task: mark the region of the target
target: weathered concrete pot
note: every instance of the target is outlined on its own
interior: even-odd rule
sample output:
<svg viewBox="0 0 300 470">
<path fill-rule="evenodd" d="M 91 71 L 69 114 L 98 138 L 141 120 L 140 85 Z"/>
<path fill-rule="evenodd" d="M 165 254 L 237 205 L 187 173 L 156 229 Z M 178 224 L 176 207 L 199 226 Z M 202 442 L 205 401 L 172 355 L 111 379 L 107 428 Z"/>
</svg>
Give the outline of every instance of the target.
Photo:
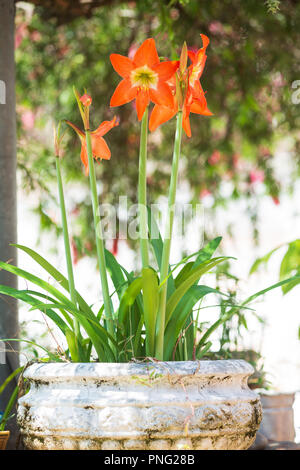
<svg viewBox="0 0 300 470">
<path fill-rule="evenodd" d="M 263 410 L 263 417 L 260 428 L 260 432 L 266 436 L 269 440 L 278 441 L 294 441 L 295 437 L 294 416 L 293 404 L 295 399 L 295 393 L 280 393 L 276 394 L 261 394 L 261 399 Z"/>
<path fill-rule="evenodd" d="M 259 397 L 247 387 L 247 377 L 254 372 L 249 364 L 241 360 L 171 362 L 150 364 L 130 363 L 124 364 L 108 363 L 66 363 L 34 364 L 27 369 L 24 375 L 30 382 L 30 392 L 19 400 L 18 419 L 25 447 L 29 449 L 99 449 L 106 450 L 129 449 L 246 449 L 253 443 L 261 418 L 261 407 Z"/>
</svg>

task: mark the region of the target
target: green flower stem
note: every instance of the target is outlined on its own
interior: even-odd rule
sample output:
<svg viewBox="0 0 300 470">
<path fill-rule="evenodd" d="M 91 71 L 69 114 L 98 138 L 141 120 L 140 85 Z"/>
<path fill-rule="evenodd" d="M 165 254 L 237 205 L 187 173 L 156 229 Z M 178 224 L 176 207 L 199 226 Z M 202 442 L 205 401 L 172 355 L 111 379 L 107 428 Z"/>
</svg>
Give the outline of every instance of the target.
<svg viewBox="0 0 300 470">
<path fill-rule="evenodd" d="M 73 270 L 72 260 L 71 253 L 68 228 L 63 187 L 60 164 L 60 158 L 56 156 L 56 167 L 57 177 L 59 196 L 59 200 L 61 212 L 61 216 L 63 232 L 65 253 L 67 267 L 69 287 L 71 301 L 77 306 L 77 301 Z M 76 337 L 80 337 L 80 326 L 78 321 L 74 318 L 74 330 Z"/>
<path fill-rule="evenodd" d="M 140 142 L 139 165 L 138 197 L 139 207 L 139 215 L 140 237 L 140 244 L 142 263 L 143 268 L 149 266 L 148 238 L 147 204 L 147 176 L 146 172 L 147 154 L 147 145 L 148 123 L 148 106 L 145 111 L 142 119 L 141 128 Z"/>
<path fill-rule="evenodd" d="M 178 175 L 179 160 L 180 158 L 182 133 L 182 119 L 183 121 L 182 111 L 179 111 L 177 115 L 177 121 L 173 157 L 168 204 L 168 212 L 165 237 L 163 247 L 162 259 L 160 273 L 161 271 L 161 283 L 163 283 L 160 294 L 160 298 L 157 322 L 156 352 L 155 356 L 158 359 L 163 361 L 164 345 L 165 316 L 167 293 L 167 282 L 165 281 L 168 275 L 169 269 L 169 263 L 174 216 L 175 208 L 176 194 Z"/>
<path fill-rule="evenodd" d="M 105 314 L 108 327 L 108 331 L 113 338 L 114 336 L 114 324 L 108 285 L 106 266 L 103 238 L 103 233 L 100 215 L 99 212 L 98 198 L 94 162 L 92 152 L 91 134 L 89 130 L 85 130 L 86 138 L 88 160 L 91 192 L 93 212 L 97 254 L 100 273 L 101 282 Z"/>
</svg>

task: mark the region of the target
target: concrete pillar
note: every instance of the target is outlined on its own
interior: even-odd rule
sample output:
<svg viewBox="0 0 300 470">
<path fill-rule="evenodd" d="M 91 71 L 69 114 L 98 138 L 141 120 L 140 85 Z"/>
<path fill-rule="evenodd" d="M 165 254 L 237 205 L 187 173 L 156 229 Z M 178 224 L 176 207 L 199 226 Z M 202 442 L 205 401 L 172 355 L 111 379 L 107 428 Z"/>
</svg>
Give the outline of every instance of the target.
<svg viewBox="0 0 300 470">
<path fill-rule="evenodd" d="M 8 245 L 17 241 L 16 218 L 16 130 L 15 107 L 15 76 L 14 53 L 14 21 L 15 11 L 14 0 L 0 0 L 0 260 L 6 261 L 11 260 L 15 265 L 16 261 L 16 250 Z M 18 337 L 18 324 L 17 303 L 13 299 L 0 296 L 0 339 Z M 18 365 L 18 352 L 7 352 L 5 356 L 5 364 L 0 364 L 0 384 Z M 16 286 L 16 278 L 4 271 L 0 271 L 0 284 Z M 8 426 L 12 433 L 12 437 L 9 443 L 10 449 L 15 447 L 17 431 L 14 418 Z M 0 397 L 0 410 L 3 410 L 15 383 Z M 12 343 L 13 349 L 18 350 L 17 343 Z"/>
</svg>

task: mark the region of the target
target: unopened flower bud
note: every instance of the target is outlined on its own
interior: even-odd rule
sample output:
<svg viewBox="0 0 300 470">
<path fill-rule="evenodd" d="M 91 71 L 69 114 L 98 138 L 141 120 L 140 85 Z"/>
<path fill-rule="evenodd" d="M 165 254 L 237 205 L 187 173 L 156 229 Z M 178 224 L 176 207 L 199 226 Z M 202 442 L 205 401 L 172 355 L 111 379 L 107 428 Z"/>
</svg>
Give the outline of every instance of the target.
<svg viewBox="0 0 300 470">
<path fill-rule="evenodd" d="M 80 101 L 82 102 L 85 107 L 89 107 L 92 103 L 92 99 L 91 96 L 86 93 L 84 95 L 80 97 Z"/>
</svg>

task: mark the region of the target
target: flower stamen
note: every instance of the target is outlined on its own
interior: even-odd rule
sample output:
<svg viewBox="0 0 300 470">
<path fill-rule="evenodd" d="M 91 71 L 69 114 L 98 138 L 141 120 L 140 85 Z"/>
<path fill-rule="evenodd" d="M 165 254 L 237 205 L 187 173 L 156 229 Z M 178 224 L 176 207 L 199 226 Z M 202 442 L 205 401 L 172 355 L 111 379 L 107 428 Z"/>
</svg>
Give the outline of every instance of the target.
<svg viewBox="0 0 300 470">
<path fill-rule="evenodd" d="M 143 66 L 138 68 L 137 68 L 132 71 L 130 75 L 130 79 L 132 84 L 132 86 L 140 88 L 145 91 L 151 88 L 154 89 L 158 88 L 157 87 L 158 81 L 158 74 L 151 69 L 151 68 L 146 65 Z"/>
</svg>

